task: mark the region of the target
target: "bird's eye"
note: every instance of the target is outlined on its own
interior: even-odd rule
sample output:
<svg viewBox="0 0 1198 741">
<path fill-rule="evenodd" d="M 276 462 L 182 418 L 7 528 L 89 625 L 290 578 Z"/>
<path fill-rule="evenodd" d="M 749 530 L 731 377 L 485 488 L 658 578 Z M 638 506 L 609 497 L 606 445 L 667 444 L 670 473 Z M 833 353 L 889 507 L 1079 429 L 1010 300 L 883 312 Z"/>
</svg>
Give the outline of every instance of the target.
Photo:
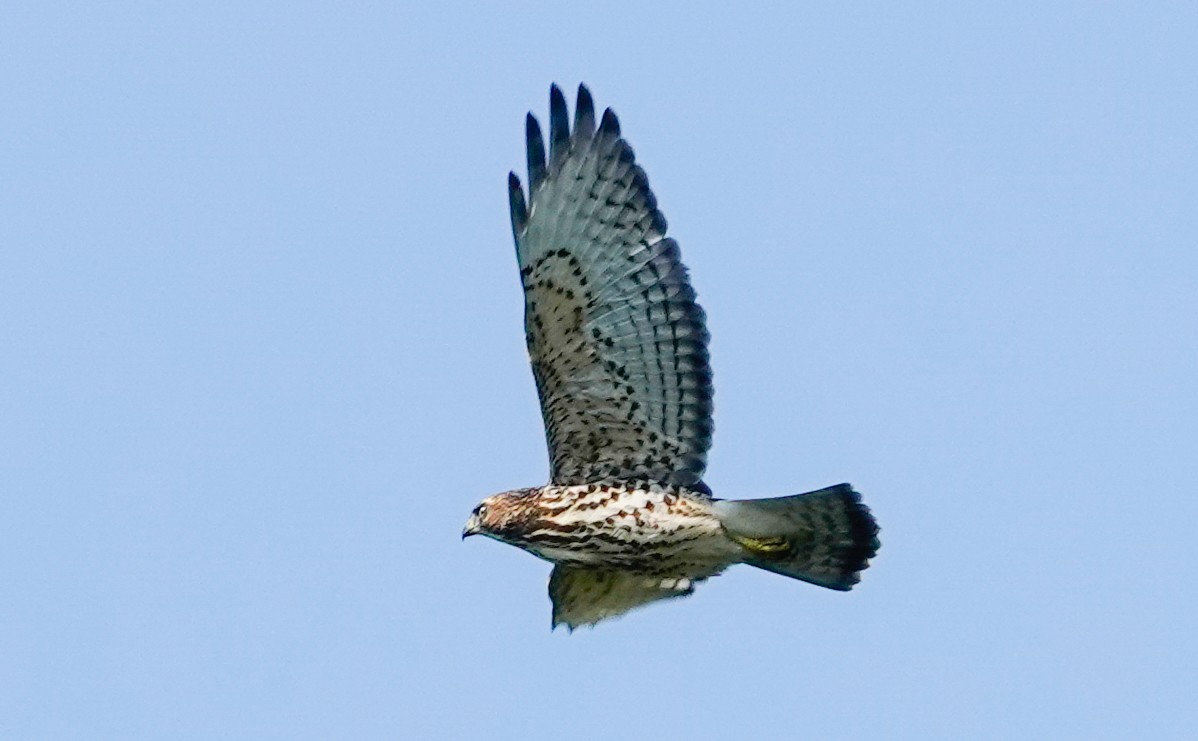
<svg viewBox="0 0 1198 741">
<path fill-rule="evenodd" d="M 481 504 L 476 507 L 475 511 L 475 515 L 480 518 L 484 518 L 488 507 L 484 504 Z"/>
</svg>

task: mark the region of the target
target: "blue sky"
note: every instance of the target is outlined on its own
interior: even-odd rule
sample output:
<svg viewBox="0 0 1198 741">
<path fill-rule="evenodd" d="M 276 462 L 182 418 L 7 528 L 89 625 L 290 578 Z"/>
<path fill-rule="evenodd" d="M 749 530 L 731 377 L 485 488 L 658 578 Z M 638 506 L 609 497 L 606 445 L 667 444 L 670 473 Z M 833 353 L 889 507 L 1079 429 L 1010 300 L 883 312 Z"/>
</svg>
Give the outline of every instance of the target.
<svg viewBox="0 0 1198 741">
<path fill-rule="evenodd" d="M 1192 3 L 652 5 L 343 3 L 69 4 L 12 2 L 0 12 L 0 582 L 0 736 L 25 739 L 622 738 L 1184 738 L 1198 725 L 1193 534 L 1198 517 L 1198 12 Z M 458 541 L 464 518 L 485 494 L 546 481 L 547 457 L 521 330 L 522 308 L 503 185 L 509 169 L 523 170 L 523 113 L 546 115 L 548 83 L 589 83 L 599 106 L 614 106 L 659 198 L 709 316 L 716 387 L 716 435 L 707 481 L 722 497 L 780 496 L 851 480 L 882 523 L 882 550 L 853 593 L 833 593 L 746 567 L 734 568 L 684 601 L 650 607 L 593 630 L 550 632 L 545 563 L 492 541 Z"/>
</svg>

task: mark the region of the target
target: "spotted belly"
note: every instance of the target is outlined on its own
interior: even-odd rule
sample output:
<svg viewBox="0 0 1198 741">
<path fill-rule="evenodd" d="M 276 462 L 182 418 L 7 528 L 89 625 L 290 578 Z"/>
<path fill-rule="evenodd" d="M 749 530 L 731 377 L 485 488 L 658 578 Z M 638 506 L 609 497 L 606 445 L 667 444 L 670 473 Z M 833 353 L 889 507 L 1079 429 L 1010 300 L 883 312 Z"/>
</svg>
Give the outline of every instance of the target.
<svg viewBox="0 0 1198 741">
<path fill-rule="evenodd" d="M 680 489 L 655 486 L 618 486 L 593 484 L 573 487 L 546 486 L 539 496 L 537 517 L 530 522 L 520 546 L 542 558 L 560 564 L 616 568 L 651 574 L 689 573 L 726 565 L 740 559 L 740 548 L 726 536 L 706 496 Z"/>
</svg>

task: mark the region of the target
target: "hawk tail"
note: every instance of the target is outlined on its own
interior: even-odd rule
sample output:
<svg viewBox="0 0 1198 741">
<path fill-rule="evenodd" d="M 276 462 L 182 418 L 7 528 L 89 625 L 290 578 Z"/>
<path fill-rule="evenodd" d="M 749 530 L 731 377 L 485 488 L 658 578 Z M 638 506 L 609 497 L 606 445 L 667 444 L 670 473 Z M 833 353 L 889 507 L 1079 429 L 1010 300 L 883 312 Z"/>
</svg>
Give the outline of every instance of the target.
<svg viewBox="0 0 1198 741">
<path fill-rule="evenodd" d="M 727 535 L 742 547 L 746 553 L 745 562 L 763 569 L 836 590 L 848 590 L 859 581 L 859 572 L 866 568 L 879 547 L 878 528 L 872 514 L 849 484 L 841 484 L 824 489 L 787 497 L 752 500 L 721 500 L 714 504 Z"/>
</svg>

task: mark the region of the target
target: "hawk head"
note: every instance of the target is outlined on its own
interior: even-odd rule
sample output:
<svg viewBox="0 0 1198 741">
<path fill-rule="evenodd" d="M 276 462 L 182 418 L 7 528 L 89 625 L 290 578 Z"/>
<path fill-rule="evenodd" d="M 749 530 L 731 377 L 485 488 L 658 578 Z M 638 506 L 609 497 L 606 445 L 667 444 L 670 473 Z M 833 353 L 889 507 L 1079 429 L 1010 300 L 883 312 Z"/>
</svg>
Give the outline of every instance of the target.
<svg viewBox="0 0 1198 741">
<path fill-rule="evenodd" d="M 528 519 L 538 488 L 529 488 L 505 492 L 488 497 L 475 507 L 467 521 L 462 533 L 462 539 L 472 535 L 481 534 L 506 542 L 516 533 L 520 531 L 522 526 Z"/>
</svg>

